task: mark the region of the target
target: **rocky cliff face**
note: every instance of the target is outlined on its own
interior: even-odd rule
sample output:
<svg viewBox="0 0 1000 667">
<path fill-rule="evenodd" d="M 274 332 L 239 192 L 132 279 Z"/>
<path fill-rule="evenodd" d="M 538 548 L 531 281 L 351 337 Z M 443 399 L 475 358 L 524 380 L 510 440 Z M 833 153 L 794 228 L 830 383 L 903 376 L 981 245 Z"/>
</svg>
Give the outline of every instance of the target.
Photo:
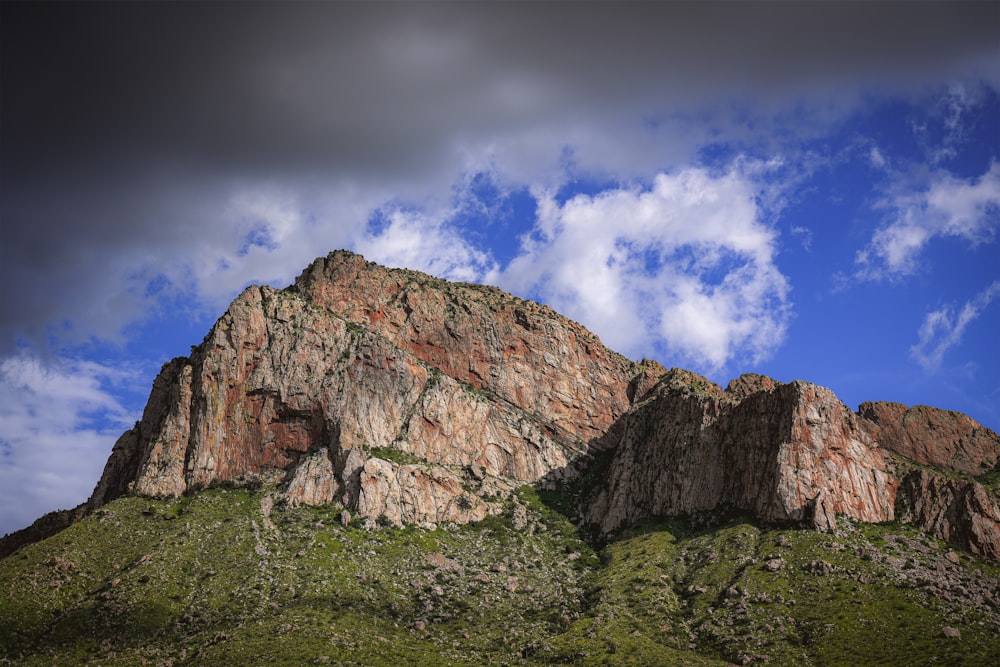
<svg viewBox="0 0 1000 667">
<path fill-rule="evenodd" d="M 686 514 L 726 508 L 746 512 L 767 521 L 805 523 L 823 531 L 834 528 L 838 514 L 873 523 L 892 519 L 897 481 L 890 475 L 880 451 L 867 434 L 859 428 L 854 415 L 827 389 L 800 382 L 780 385 L 767 378 L 743 376 L 725 391 L 690 373 L 671 371 L 662 380 L 655 396 L 630 414 L 624 421 L 605 484 L 596 495 L 586 514 L 587 521 L 608 533 L 650 516 Z"/>
<path fill-rule="evenodd" d="M 587 442 L 602 435 L 629 407 L 628 386 L 640 370 L 636 364 L 605 348 L 592 332 L 536 303 L 517 299 L 492 287 L 444 282 L 412 271 L 389 270 L 347 253 L 335 253 L 315 261 L 297 280 L 293 289 L 308 301 L 364 327 L 450 377 L 493 394 L 542 419 L 562 437 Z"/>
<path fill-rule="evenodd" d="M 924 470 L 918 470 L 905 475 L 900 492 L 904 519 L 941 538 L 964 547 L 973 552 L 1000 561 L 1000 514 L 995 497 L 990 497 L 984 486 L 974 481 L 956 479 L 945 475 Z"/>
<path fill-rule="evenodd" d="M 971 475 L 981 475 L 992 471 L 1000 462 L 1000 448 L 997 443 L 997 435 L 966 415 L 925 406 L 909 407 L 898 403 L 882 402 L 865 402 L 859 408 L 863 427 L 887 449 L 921 465 L 937 467 Z"/>
<path fill-rule="evenodd" d="M 832 529 L 841 515 L 868 522 L 893 520 L 898 510 L 925 529 L 978 552 L 1000 558 L 1000 527 L 995 496 L 975 478 L 994 470 L 1000 455 L 1000 437 L 962 415 L 892 404 L 865 404 L 857 416 L 826 389 L 802 382 L 783 383 L 750 374 L 733 381 L 725 391 L 702 377 L 649 362 L 634 363 L 605 348 L 592 333 L 547 308 L 488 287 L 446 282 L 412 271 L 386 269 L 345 251 L 316 260 L 286 291 L 252 286 L 236 299 L 191 356 L 167 363 L 156 380 L 141 421 L 118 440 L 87 508 L 91 510 L 122 495 L 175 496 L 217 483 L 277 483 L 291 503 L 338 504 L 359 516 L 395 524 L 475 521 L 495 512 L 513 487 L 527 483 L 562 484 L 592 462 L 595 452 L 609 450 L 610 464 L 580 510 L 583 520 L 605 534 L 649 516 L 735 509 L 765 520 Z"/>
<path fill-rule="evenodd" d="M 486 390 L 450 376 L 415 353 L 294 293 L 252 286 L 237 299 L 190 358 L 174 360 L 162 369 L 141 422 L 118 442 L 90 504 L 96 506 L 128 491 L 151 496 L 171 496 L 223 481 L 249 482 L 271 480 L 285 483 L 291 501 L 315 504 L 336 502 L 370 516 L 394 522 L 465 521 L 483 518 L 493 507 L 481 498 L 500 493 L 514 483 L 530 482 L 564 466 L 588 448 L 570 428 Z M 581 384 L 587 368 L 580 367 L 560 385 Z M 523 387 L 525 395 L 538 396 L 539 387 Z M 415 293 L 426 288 L 410 285 Z"/>
<path fill-rule="evenodd" d="M 996 498 L 981 482 L 1000 477 L 1000 437 L 964 414 L 924 406 L 909 407 L 897 403 L 867 402 L 859 407 L 860 425 L 892 455 L 903 483 L 898 502 L 905 519 L 942 538 L 964 546 L 974 552 L 1000 560 L 1000 514 Z"/>
</svg>

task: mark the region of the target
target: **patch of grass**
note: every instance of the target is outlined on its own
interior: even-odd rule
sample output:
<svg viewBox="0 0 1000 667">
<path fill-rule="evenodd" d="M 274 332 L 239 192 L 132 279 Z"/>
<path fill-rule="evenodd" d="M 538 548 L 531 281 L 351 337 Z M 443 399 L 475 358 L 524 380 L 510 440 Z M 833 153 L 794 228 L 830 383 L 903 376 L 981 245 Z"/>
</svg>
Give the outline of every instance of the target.
<svg viewBox="0 0 1000 667">
<path fill-rule="evenodd" d="M 368 531 L 339 523 L 339 508 L 274 505 L 267 523 L 260 511 L 265 492 L 215 487 L 177 501 L 121 498 L 59 534 L 0 561 L 0 663 L 133 665 L 326 664 L 364 665 L 653 664 L 720 665 L 746 660 L 780 665 L 935 664 L 992 665 L 1000 651 L 1000 610 L 985 597 L 998 588 L 998 567 L 962 553 L 960 565 L 945 558 L 949 547 L 902 525 L 846 525 L 835 535 L 758 525 L 735 516 L 711 524 L 679 520 L 649 521 L 621 534 L 597 551 L 585 542 L 553 496 L 528 487 L 520 489 L 504 513 L 475 524 L 427 530 L 414 526 Z M 962 632 L 958 640 L 942 636 L 945 624 Z M 768 570 L 767 562 L 781 559 L 782 567 Z"/>
<path fill-rule="evenodd" d="M 428 464 L 427 460 L 405 451 L 391 447 L 373 447 L 368 450 L 371 457 L 387 460 L 401 465 L 418 464 Z"/>
</svg>

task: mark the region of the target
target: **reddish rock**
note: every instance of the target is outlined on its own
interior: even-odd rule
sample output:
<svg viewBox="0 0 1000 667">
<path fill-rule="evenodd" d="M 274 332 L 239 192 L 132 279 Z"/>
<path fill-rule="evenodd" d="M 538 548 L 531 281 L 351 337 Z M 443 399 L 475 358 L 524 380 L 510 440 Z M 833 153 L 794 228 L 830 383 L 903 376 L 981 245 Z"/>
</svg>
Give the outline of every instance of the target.
<svg viewBox="0 0 1000 667">
<path fill-rule="evenodd" d="M 295 294 L 252 286 L 236 300 L 189 359 L 178 359 L 165 366 L 155 384 L 142 422 L 119 440 L 91 502 L 94 507 L 128 491 L 151 496 L 173 496 L 220 481 L 284 480 L 291 501 L 315 504 L 338 502 L 370 518 L 384 517 L 391 523 L 477 520 L 500 507 L 470 496 L 466 502 L 456 502 L 466 482 L 464 468 L 476 465 L 496 491 L 509 489 L 499 478 L 529 482 L 565 465 L 586 447 L 548 421 L 492 394 L 454 380 L 379 335 L 363 330 Z M 399 449 L 427 462 L 403 467 L 371 457 L 379 449 Z"/>
<path fill-rule="evenodd" d="M 496 288 L 442 281 L 414 271 L 385 269 L 343 250 L 314 261 L 287 291 L 251 286 L 237 298 L 191 355 L 166 364 L 157 378 L 141 420 L 117 441 L 88 505 L 0 541 L 0 554 L 127 493 L 171 497 L 217 483 L 276 484 L 290 503 L 338 504 L 367 525 L 476 521 L 500 510 L 513 489 L 524 483 L 555 484 L 589 465 L 595 453 L 613 448 L 608 469 L 580 511 L 584 521 L 608 533 L 650 516 L 736 509 L 765 520 L 832 529 L 841 515 L 868 522 L 893 519 L 900 482 L 888 451 L 921 464 L 973 476 L 995 468 L 1000 457 L 997 436 L 967 417 L 944 411 L 882 403 L 863 404 L 858 418 L 827 389 L 799 381 L 785 384 L 754 373 L 732 380 L 726 390 L 694 373 L 645 360 L 637 364 L 605 348 L 594 334 L 543 306 L 507 295 Z M 997 502 L 981 484 L 924 471 L 905 477 L 898 505 L 915 525 L 991 559 L 1000 557 Z"/>
<path fill-rule="evenodd" d="M 317 260 L 297 278 L 294 288 L 308 300 L 382 336 L 448 376 L 492 392 L 531 413 L 544 416 L 557 431 L 584 442 L 601 436 L 629 407 L 628 386 L 641 371 L 639 365 L 604 347 L 593 333 L 542 305 L 513 297 L 493 287 L 443 281 L 415 271 L 391 270 L 366 261 L 363 257 L 340 250 Z"/>
<path fill-rule="evenodd" d="M 730 381 L 725 391 L 726 396 L 737 402 L 755 393 L 762 391 L 769 391 L 775 388 L 779 383 L 769 377 L 763 375 L 751 373 L 747 373 Z"/>
<path fill-rule="evenodd" d="M 741 378 L 724 394 L 715 385 L 691 373 L 670 372 L 661 383 L 657 398 L 639 407 L 623 420 L 622 433 L 604 483 L 586 513 L 586 520 L 603 532 L 614 531 L 649 516 L 686 514 L 723 508 L 738 509 L 769 521 L 802 523 L 823 530 L 835 528 L 837 514 L 865 521 L 892 520 L 896 481 L 889 475 L 879 449 L 858 426 L 854 415 L 827 389 L 801 382 L 781 384 L 759 376 Z"/>
<path fill-rule="evenodd" d="M 1000 560 L 1000 511 L 996 502 L 982 485 L 974 481 L 950 478 L 942 474 L 924 470 L 910 472 L 904 479 L 900 489 L 901 499 L 905 507 L 903 519 L 912 522 L 923 530 L 952 543 L 958 544 L 972 552 L 996 560 Z"/>
<path fill-rule="evenodd" d="M 909 407 L 903 404 L 887 402 L 867 402 L 858 407 L 862 425 L 882 447 L 917 463 L 973 475 L 977 475 L 992 471 L 1000 462 L 1000 436 L 964 414 L 925 406 Z"/>
<path fill-rule="evenodd" d="M 391 523 L 478 520 L 500 507 L 463 491 L 470 486 L 494 496 L 508 492 L 512 485 L 566 474 L 565 470 L 599 444 L 606 429 L 627 410 L 634 390 L 663 370 L 653 361 L 641 367 L 604 348 L 590 332 L 544 307 L 506 295 L 495 288 L 449 283 L 410 271 L 386 269 L 342 251 L 316 261 L 288 291 L 252 286 L 236 299 L 191 356 L 167 363 L 156 381 L 142 421 L 116 444 L 90 504 L 91 509 L 129 492 L 152 496 L 174 496 L 221 481 L 278 481 L 292 503 L 339 503 L 367 518 L 382 518 Z M 378 458 L 378 450 L 399 450 L 414 459 L 405 466 Z"/>
</svg>

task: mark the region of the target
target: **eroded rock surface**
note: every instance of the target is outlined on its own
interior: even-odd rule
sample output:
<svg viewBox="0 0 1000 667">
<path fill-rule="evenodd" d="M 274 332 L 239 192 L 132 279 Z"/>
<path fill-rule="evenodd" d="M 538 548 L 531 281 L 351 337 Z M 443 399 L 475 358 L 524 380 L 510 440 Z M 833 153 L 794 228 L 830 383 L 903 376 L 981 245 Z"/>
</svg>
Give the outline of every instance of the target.
<svg viewBox="0 0 1000 667">
<path fill-rule="evenodd" d="M 982 485 L 974 481 L 950 478 L 927 470 L 916 470 L 904 477 L 900 492 L 905 505 L 905 518 L 922 529 L 950 542 L 961 545 L 968 550 L 995 560 L 1000 560 L 1000 511 L 996 502 Z"/>
<path fill-rule="evenodd" d="M 925 406 L 909 407 L 903 404 L 887 402 L 865 402 L 859 408 L 863 427 L 887 449 L 922 465 L 928 465 L 973 475 L 979 475 L 993 470 L 1000 462 L 1000 436 L 964 414 Z"/>
<path fill-rule="evenodd" d="M 628 409 L 630 387 L 644 376 L 644 368 L 608 350 L 587 330 L 539 305 L 518 300 L 492 288 L 451 284 L 414 272 L 388 270 L 347 252 L 318 260 L 289 291 L 253 286 L 238 297 L 191 356 L 169 362 L 157 378 L 142 420 L 115 447 L 89 506 L 95 507 L 127 492 L 168 497 L 223 481 L 249 482 L 278 477 L 293 503 L 337 503 L 390 523 L 478 520 L 499 506 L 463 492 L 471 468 L 503 489 L 559 472 L 587 453 L 607 427 Z M 401 466 L 383 457 L 394 451 L 411 459 Z"/>
<path fill-rule="evenodd" d="M 190 356 L 166 363 L 155 382 L 141 421 L 117 441 L 87 511 L 127 493 L 172 497 L 218 483 L 277 483 L 290 503 L 339 504 L 371 525 L 475 521 L 499 510 L 512 488 L 529 482 L 557 486 L 598 459 L 606 463 L 580 512 L 583 520 L 606 534 L 646 517 L 733 509 L 767 520 L 832 529 L 841 515 L 864 521 L 890 521 L 899 506 L 909 521 L 973 551 L 998 559 L 996 498 L 972 477 L 993 471 L 1000 459 L 1000 438 L 962 414 L 886 403 L 865 403 L 857 416 L 827 389 L 803 382 L 781 383 L 762 375 L 741 375 L 724 390 L 703 377 L 648 360 L 636 364 L 605 348 L 591 332 L 547 308 L 484 286 L 447 282 L 413 271 L 387 269 L 340 250 L 313 262 L 287 290 L 251 286 L 238 297 Z M 930 470 L 915 474 L 916 464 L 953 472 L 957 480 Z"/>
<path fill-rule="evenodd" d="M 315 261 L 296 281 L 295 287 L 306 299 L 378 334 L 451 377 L 492 392 L 528 412 L 541 416 L 556 429 L 585 442 L 602 435 L 629 407 L 628 385 L 639 372 L 639 366 L 603 346 L 598 338 L 582 326 L 537 303 L 515 298 L 493 287 L 443 281 L 412 271 L 392 270 L 367 262 L 360 256 L 337 251 Z"/>
<path fill-rule="evenodd" d="M 835 527 L 837 514 L 871 522 L 892 520 L 896 485 L 876 444 L 858 426 L 854 414 L 827 389 L 802 382 L 781 384 L 758 375 L 735 380 L 726 392 L 699 376 L 686 372 L 667 373 L 656 397 L 626 417 L 606 478 L 585 518 L 602 532 L 611 532 L 649 516 L 686 514 L 719 509 L 737 509 L 768 521 L 806 523 L 821 530 Z"/>
</svg>

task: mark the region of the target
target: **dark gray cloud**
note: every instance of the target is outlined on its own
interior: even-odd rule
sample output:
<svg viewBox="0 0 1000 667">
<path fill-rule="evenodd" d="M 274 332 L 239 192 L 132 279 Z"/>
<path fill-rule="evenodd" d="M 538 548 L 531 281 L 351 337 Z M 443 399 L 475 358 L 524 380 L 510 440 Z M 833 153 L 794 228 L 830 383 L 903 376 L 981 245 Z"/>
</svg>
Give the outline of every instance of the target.
<svg viewBox="0 0 1000 667">
<path fill-rule="evenodd" d="M 746 92 L 759 95 L 844 79 L 852 82 L 887 75 L 919 76 L 997 47 L 999 9 L 992 3 L 709 3 L 511 3 L 507 4 L 361 3 L 114 3 L 59 5 L 14 4 L 4 7 L 4 145 L 28 178 L 49 174 L 55 162 L 68 171 L 91 165 L 130 171 L 137 156 L 227 168 L 337 166 L 352 170 L 405 168 L 438 148 L 442 134 L 499 130 L 529 122 L 546 113 L 587 116 L 593 109 L 635 104 L 637 99 L 669 109 L 704 97 Z"/>
<path fill-rule="evenodd" d="M 360 210 L 385 198 L 445 194 L 460 173 L 483 158 L 498 161 L 509 177 L 526 182 L 558 169 L 562 148 L 573 147 L 580 167 L 641 172 L 687 158 L 705 132 L 733 128 L 710 104 L 738 100 L 769 112 L 805 93 L 842 106 L 867 86 L 911 87 L 955 75 L 997 76 L 998 4 L 994 3 L 309 3 L 6 3 L 2 4 L 2 116 L 0 124 L 1 284 L 13 287 L 0 295 L 0 350 L 7 350 L 17 334 L 37 334 L 66 317 L 85 335 L 109 335 L 144 309 L 143 280 L 196 256 L 207 262 L 240 244 L 248 223 L 228 208 L 234 195 L 259 186 L 273 187 L 284 196 L 312 202 L 331 228 L 283 257 L 290 272 L 359 225 Z M 698 128 L 678 121 L 650 139 L 643 122 L 701 117 Z M 349 215 L 322 194 L 348 191 L 355 197 Z"/>
</svg>

